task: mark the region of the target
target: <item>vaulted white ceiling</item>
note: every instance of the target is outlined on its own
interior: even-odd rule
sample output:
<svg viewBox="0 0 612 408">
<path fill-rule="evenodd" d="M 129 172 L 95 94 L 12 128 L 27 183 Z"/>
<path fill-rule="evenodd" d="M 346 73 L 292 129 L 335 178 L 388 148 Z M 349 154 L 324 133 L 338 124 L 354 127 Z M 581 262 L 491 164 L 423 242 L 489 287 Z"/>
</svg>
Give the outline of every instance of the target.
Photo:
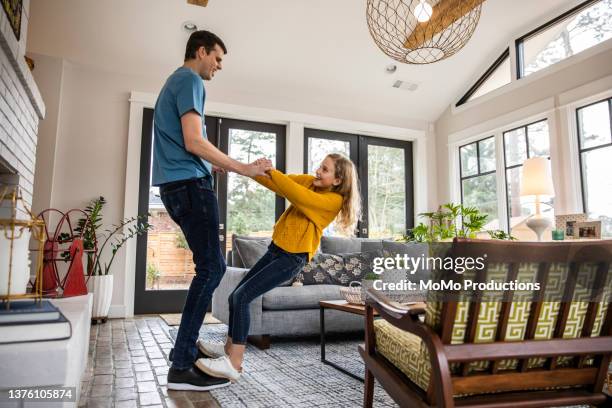
<svg viewBox="0 0 612 408">
<path fill-rule="evenodd" d="M 27 51 L 64 58 L 107 71 L 146 76 L 162 81 L 182 61 L 187 34 L 181 28 L 184 21 L 191 20 L 201 28 L 216 32 L 229 47 L 223 69 L 207 87 L 211 98 L 225 102 L 363 120 L 400 126 L 419 127 L 436 120 L 446 108 L 460 97 L 507 45 L 510 37 L 521 34 L 545 21 L 557 12 L 575 5 L 577 0 L 488 0 L 484 3 L 479 25 L 465 48 L 449 59 L 429 65 L 415 66 L 399 64 L 395 74 L 386 74 L 385 66 L 394 62 L 376 47 L 368 32 L 365 14 L 365 0 L 211 0 L 206 8 L 188 5 L 185 0 L 31 0 Z M 392 83 L 398 79 L 418 83 L 418 89 L 413 92 L 391 88 Z"/>
</svg>

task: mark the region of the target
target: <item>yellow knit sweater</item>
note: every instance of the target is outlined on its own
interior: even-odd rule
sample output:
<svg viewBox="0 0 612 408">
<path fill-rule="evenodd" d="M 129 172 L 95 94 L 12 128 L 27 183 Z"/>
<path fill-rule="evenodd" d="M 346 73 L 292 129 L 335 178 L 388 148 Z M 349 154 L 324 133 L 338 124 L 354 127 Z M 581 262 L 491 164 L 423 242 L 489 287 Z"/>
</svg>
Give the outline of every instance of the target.
<svg viewBox="0 0 612 408">
<path fill-rule="evenodd" d="M 255 177 L 256 181 L 288 200 L 291 204 L 284 212 L 275 225 L 272 240 L 277 246 L 290 253 L 308 253 L 309 261 L 318 248 L 323 231 L 335 218 L 341 209 L 343 199 L 341 195 L 335 192 L 318 190 L 313 185 L 314 176 L 308 175 L 286 175 L 277 170 L 271 170 L 269 178 L 261 176 Z"/>
</svg>

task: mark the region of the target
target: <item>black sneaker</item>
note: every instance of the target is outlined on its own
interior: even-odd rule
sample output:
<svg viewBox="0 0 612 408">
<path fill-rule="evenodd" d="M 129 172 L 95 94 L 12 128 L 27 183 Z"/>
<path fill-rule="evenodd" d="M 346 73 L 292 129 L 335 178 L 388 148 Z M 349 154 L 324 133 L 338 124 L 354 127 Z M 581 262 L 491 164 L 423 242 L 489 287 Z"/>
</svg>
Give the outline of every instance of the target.
<svg viewBox="0 0 612 408">
<path fill-rule="evenodd" d="M 208 358 L 211 356 L 208 356 L 202 353 L 198 347 L 197 351 L 197 355 L 196 360 L 202 358 Z M 173 355 L 174 349 L 172 348 L 169 353 L 168 359 L 172 362 L 173 360 Z"/>
<path fill-rule="evenodd" d="M 225 387 L 230 385 L 230 381 L 223 378 L 212 377 L 202 372 L 194 366 L 185 370 L 178 370 L 170 367 L 167 377 L 167 389 L 170 390 L 208 391 L 214 389 Z"/>
</svg>

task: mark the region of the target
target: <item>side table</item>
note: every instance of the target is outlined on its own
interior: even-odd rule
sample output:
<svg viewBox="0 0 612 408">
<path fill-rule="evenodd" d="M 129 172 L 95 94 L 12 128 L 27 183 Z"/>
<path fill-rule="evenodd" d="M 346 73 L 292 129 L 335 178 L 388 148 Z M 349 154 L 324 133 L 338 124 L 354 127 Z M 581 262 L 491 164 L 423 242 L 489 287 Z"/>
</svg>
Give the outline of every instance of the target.
<svg viewBox="0 0 612 408">
<path fill-rule="evenodd" d="M 365 317 L 365 305 L 350 304 L 345 300 L 330 300 L 328 301 L 319 301 L 320 311 L 320 330 L 321 360 L 323 363 L 329 365 L 351 377 L 363 382 L 364 378 L 358 376 L 350 372 L 337 364 L 326 359 L 325 350 L 326 343 L 325 332 L 325 309 L 333 309 L 349 313 L 361 315 Z M 376 310 L 373 314 L 377 315 Z M 364 329 L 365 327 L 365 320 L 364 322 Z"/>
</svg>

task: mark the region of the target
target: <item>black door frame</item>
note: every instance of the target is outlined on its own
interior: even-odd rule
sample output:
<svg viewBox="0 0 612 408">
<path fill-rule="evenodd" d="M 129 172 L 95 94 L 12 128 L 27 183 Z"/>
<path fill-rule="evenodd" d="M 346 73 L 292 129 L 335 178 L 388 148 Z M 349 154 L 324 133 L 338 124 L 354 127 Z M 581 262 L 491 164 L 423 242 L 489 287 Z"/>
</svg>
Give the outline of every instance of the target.
<svg viewBox="0 0 612 408">
<path fill-rule="evenodd" d="M 136 252 L 134 314 L 174 313 L 181 312 L 187 295 L 188 289 L 156 290 L 146 290 L 147 233 L 137 237 Z M 230 127 L 258 131 L 273 132 L 277 133 L 277 161 L 276 166 L 280 171 L 285 171 L 286 126 L 221 118 L 210 116 L 204 116 L 208 140 L 227 154 L 228 131 Z M 149 210 L 149 194 L 151 175 L 151 161 L 153 145 L 153 124 L 154 110 L 150 108 L 143 108 L 143 119 L 142 126 L 138 210 L 138 214 L 146 216 Z M 223 238 L 221 244 L 222 252 L 225 256 L 226 225 L 227 175 L 215 175 L 215 191 L 218 197 L 220 216 L 220 224 L 224 224 L 219 233 Z M 275 218 L 278 219 L 284 210 L 285 200 L 277 196 Z"/>
<path fill-rule="evenodd" d="M 304 128 L 304 145 L 303 162 L 304 173 L 308 173 L 308 139 L 311 138 L 346 141 L 350 143 L 350 159 L 356 164 L 360 180 L 360 187 L 362 199 L 362 219 L 358 224 L 358 229 L 356 236 L 365 238 L 369 236 L 368 212 L 368 180 L 367 176 L 368 172 L 368 145 L 384 146 L 405 149 L 405 180 L 406 202 L 405 209 L 406 223 L 405 232 L 407 235 L 414 226 L 414 193 L 413 170 L 413 155 L 412 142 L 394 139 L 391 139 L 315 129 Z"/>
</svg>

